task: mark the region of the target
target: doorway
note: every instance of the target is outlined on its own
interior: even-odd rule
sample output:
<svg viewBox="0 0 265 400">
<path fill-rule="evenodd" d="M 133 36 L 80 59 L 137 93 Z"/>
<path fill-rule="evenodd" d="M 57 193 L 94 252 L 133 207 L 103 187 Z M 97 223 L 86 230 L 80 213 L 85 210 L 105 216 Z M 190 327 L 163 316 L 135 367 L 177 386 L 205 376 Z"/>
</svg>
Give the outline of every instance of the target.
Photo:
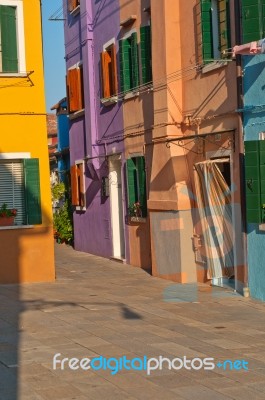
<svg viewBox="0 0 265 400">
<path fill-rule="evenodd" d="M 204 252 L 203 256 L 207 271 L 207 278 L 211 280 L 213 285 L 225 287 L 235 287 L 234 255 L 234 241 L 233 222 L 231 198 L 231 170 L 229 158 L 219 158 L 221 159 L 208 160 L 201 162 L 195 164 L 195 186 L 199 219 Z"/>
<path fill-rule="evenodd" d="M 122 197 L 122 168 L 121 155 L 114 155 L 109 157 L 109 178 L 110 200 L 112 231 L 113 257 L 122 260 L 125 258 L 125 250 L 124 227 L 123 198 Z"/>
</svg>

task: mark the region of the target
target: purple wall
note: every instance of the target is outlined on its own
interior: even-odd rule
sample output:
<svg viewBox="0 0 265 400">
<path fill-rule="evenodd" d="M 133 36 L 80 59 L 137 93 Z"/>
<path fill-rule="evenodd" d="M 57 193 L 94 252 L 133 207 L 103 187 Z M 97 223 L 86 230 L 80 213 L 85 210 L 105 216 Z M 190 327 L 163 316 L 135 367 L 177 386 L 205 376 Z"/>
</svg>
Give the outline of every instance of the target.
<svg viewBox="0 0 265 400">
<path fill-rule="evenodd" d="M 66 63 L 67 69 L 81 60 L 83 61 L 85 107 L 85 116 L 70 121 L 70 148 L 71 164 L 86 157 L 92 158 L 86 162 L 86 192 L 87 208 L 86 212 L 74 212 L 75 249 L 107 257 L 112 255 L 111 225 L 110 214 L 110 198 L 101 198 L 101 178 L 108 175 L 108 164 L 105 160 L 105 154 L 124 153 L 124 146 L 123 141 L 107 144 L 105 140 L 122 133 L 123 127 L 122 102 L 106 107 L 102 106 L 100 99 L 101 95 L 100 56 L 104 44 L 114 38 L 118 50 L 118 42 L 117 35 L 120 29 L 119 0 L 109 2 L 94 0 L 81 1 L 80 13 L 75 16 L 69 16 L 65 8 L 66 21 L 65 26 L 65 37 Z"/>
</svg>

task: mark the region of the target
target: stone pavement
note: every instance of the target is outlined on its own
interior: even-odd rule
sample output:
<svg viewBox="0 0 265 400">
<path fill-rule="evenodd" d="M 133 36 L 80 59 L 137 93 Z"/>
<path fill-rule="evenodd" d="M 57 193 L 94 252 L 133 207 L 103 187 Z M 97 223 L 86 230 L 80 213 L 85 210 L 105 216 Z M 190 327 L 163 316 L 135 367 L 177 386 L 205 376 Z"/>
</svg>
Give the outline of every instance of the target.
<svg viewBox="0 0 265 400">
<path fill-rule="evenodd" d="M 69 247 L 56 245 L 57 280 L 54 284 L 0 285 L 0 400 L 88 400 L 178 399 L 183 400 L 265 399 L 265 305 L 222 289 L 213 289 L 202 285 L 198 287 L 174 285 L 168 281 L 152 277 L 142 270 L 105 259 L 78 252 Z M 120 357 L 125 356 L 130 360 L 136 357 L 166 357 L 170 359 L 179 358 L 212 357 L 216 363 L 229 359 L 247 361 L 249 370 L 230 370 L 229 365 L 211 370 L 169 370 L 167 361 L 162 370 L 152 371 L 148 377 L 146 371 L 132 370 L 123 370 L 113 376 L 110 370 L 89 370 L 53 369 L 52 361 L 55 353 L 61 353 L 61 358 L 66 358 Z"/>
</svg>

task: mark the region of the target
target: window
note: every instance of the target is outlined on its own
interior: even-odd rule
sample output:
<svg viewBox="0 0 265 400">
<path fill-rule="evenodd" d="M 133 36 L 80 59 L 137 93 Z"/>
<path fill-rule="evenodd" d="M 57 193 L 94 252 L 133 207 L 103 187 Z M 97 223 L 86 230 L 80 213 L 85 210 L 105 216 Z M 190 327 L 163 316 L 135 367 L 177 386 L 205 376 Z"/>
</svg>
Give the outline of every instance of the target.
<svg viewBox="0 0 265 400">
<path fill-rule="evenodd" d="M 252 41 L 256 41 L 265 37 L 265 15 L 264 0 L 251 0 L 253 1 L 246 0 L 242 0 L 241 5 L 242 3 L 242 21 L 243 39 L 243 43 L 247 43 Z"/>
<path fill-rule="evenodd" d="M 141 56 L 142 76 L 142 83 L 144 84 L 148 83 L 152 81 L 152 68 L 151 47 L 151 28 L 149 24 L 148 26 L 144 26 L 140 28 L 140 36 L 141 40 L 140 44 L 141 48 Z"/>
<path fill-rule="evenodd" d="M 0 73 L 14 73 L 25 72 L 25 51 L 24 34 L 23 11 L 23 2 L 20 1 L 0 0 Z"/>
<path fill-rule="evenodd" d="M 116 48 L 114 44 L 109 45 L 101 54 L 101 61 L 102 83 L 102 98 L 108 98 L 117 95 L 118 90 L 117 85 L 117 78 L 116 55 Z"/>
<path fill-rule="evenodd" d="M 83 71 L 82 64 L 74 68 L 70 68 L 68 71 L 67 78 L 67 87 L 68 105 L 68 109 L 69 113 L 71 113 L 79 111 L 84 109 L 84 101 L 83 78 Z"/>
<path fill-rule="evenodd" d="M 139 70 L 138 51 L 137 38 L 137 34 L 138 33 L 134 32 L 127 38 L 119 41 L 119 47 L 120 69 L 120 86 L 121 92 L 126 92 L 131 90 L 139 86 Z"/>
<path fill-rule="evenodd" d="M 83 161 L 79 162 L 77 160 L 76 164 L 71 167 L 71 183 L 72 201 L 72 205 L 76 206 L 77 209 L 85 209 L 86 205 L 85 196 L 85 166 Z"/>
<path fill-rule="evenodd" d="M 201 0 L 201 17 L 202 39 L 202 49 L 204 64 L 212 61 L 215 59 L 220 59 L 223 51 L 230 47 L 230 32 L 229 9 L 229 0 Z"/>
<path fill-rule="evenodd" d="M 134 204 L 139 202 L 140 204 L 141 217 L 146 217 L 147 213 L 146 183 L 145 160 L 143 156 L 139 157 L 135 157 L 128 159 L 126 163 L 127 177 L 128 202 L 128 208 L 131 215 L 135 210 Z"/>
<path fill-rule="evenodd" d="M 69 12 L 71 12 L 77 8 L 79 5 L 80 7 L 80 0 L 68 0 L 68 8 Z"/>
<path fill-rule="evenodd" d="M 39 171 L 39 159 L 3 159 L 5 160 L 0 159 L 0 205 L 6 203 L 9 208 L 17 208 L 17 215 L 15 219 L 15 225 L 37 224 L 41 224 L 42 220 L 41 213 L 40 190 Z"/>
</svg>

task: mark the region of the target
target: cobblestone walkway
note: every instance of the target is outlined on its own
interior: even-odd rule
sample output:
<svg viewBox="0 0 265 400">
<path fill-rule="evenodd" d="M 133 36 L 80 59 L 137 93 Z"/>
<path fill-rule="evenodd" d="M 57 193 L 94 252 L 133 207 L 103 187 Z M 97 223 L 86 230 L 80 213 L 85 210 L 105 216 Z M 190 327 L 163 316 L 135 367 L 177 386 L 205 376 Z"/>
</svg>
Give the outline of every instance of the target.
<svg viewBox="0 0 265 400">
<path fill-rule="evenodd" d="M 228 291 L 193 285 L 179 286 L 167 281 L 152 277 L 139 269 L 87 254 L 75 252 L 71 247 L 56 245 L 57 282 L 52 284 L 37 284 L 0 286 L 0 400 L 88 400 L 131 400 L 136 399 L 186 400 L 265 399 L 265 305 Z M 164 361 L 162 370 L 151 371 L 150 377 L 144 370 L 123 370 L 113 376 L 108 369 L 92 370 L 72 370 L 66 365 L 64 370 L 53 368 L 53 356 L 60 352 L 62 358 L 125 357 L 130 360 L 147 356 L 147 358 L 163 356 L 170 359 L 187 357 L 189 359 L 211 357 L 221 366 L 211 370 L 168 369 L 168 362 Z M 225 360 L 246 360 L 248 370 L 231 370 L 231 363 L 223 364 Z M 201 363 L 197 359 L 196 366 Z"/>
</svg>

